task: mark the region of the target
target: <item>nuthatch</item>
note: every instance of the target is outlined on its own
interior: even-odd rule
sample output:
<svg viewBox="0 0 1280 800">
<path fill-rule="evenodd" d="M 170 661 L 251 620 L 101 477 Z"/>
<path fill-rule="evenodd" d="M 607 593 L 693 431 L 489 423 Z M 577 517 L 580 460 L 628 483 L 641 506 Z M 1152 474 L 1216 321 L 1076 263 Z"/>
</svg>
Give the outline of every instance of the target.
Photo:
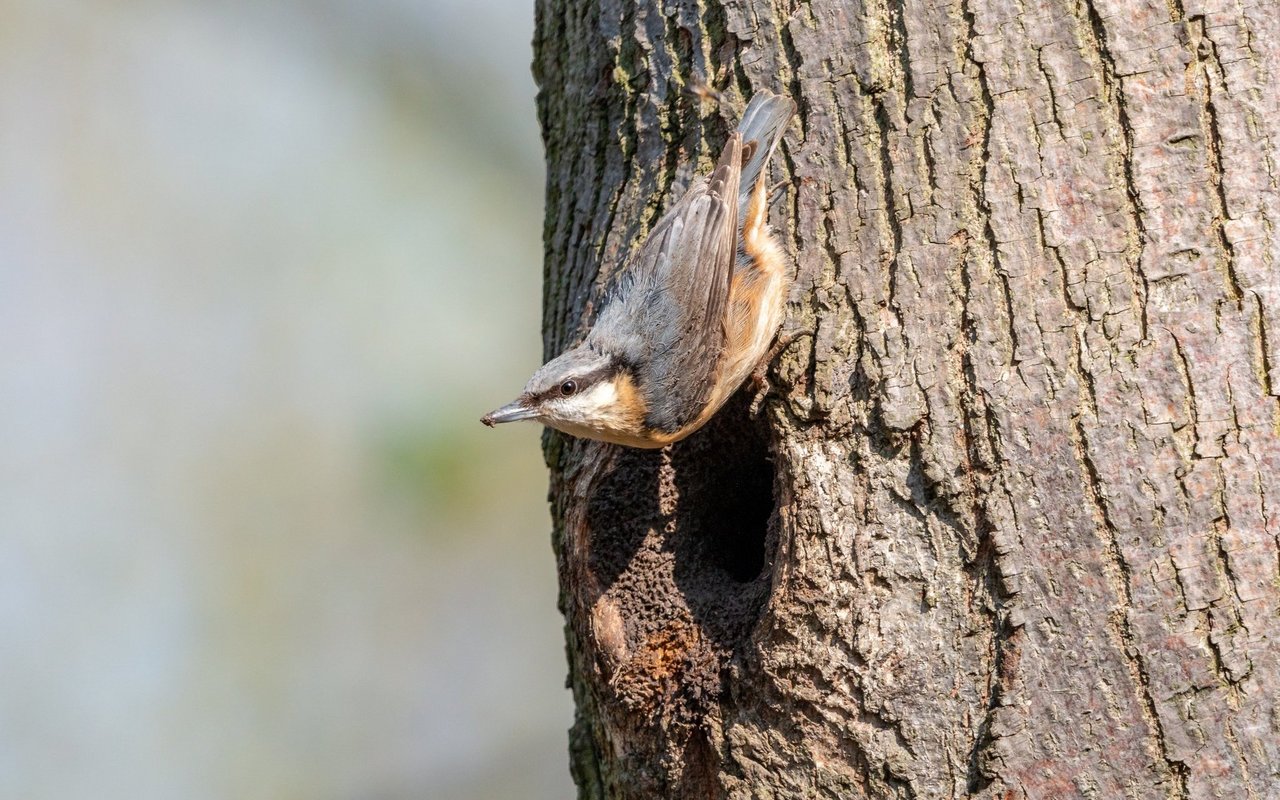
<svg viewBox="0 0 1280 800">
<path fill-rule="evenodd" d="M 765 168 L 796 108 L 791 100 L 764 90 L 753 97 L 711 175 L 694 181 L 685 194 L 659 221 L 609 292 L 585 339 L 537 370 L 517 400 L 481 418 L 486 425 L 530 419 L 573 435 L 641 448 L 658 448 L 686 437 L 701 427 L 755 370 L 766 367 L 770 346 L 782 322 L 790 278 L 784 255 L 769 226 Z"/>
</svg>

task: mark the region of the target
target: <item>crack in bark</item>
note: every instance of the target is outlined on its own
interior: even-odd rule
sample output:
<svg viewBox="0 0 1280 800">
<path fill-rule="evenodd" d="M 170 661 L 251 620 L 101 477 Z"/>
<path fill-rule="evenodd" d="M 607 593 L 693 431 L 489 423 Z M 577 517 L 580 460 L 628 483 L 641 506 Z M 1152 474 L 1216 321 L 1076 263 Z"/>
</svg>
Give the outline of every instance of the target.
<svg viewBox="0 0 1280 800">
<path fill-rule="evenodd" d="M 1198 15 L 1184 20 L 1192 39 L 1195 69 L 1199 76 L 1197 81 L 1201 107 L 1200 122 L 1206 145 L 1206 163 L 1215 201 L 1214 216 L 1211 227 L 1213 236 L 1218 245 L 1219 252 L 1218 267 L 1223 274 L 1226 286 L 1238 309 L 1242 309 L 1244 295 L 1235 266 L 1237 258 L 1234 248 L 1225 231 L 1225 224 L 1229 218 L 1228 203 L 1224 181 L 1225 168 L 1223 160 L 1221 135 L 1215 98 L 1215 84 L 1225 88 L 1225 77 L 1216 46 L 1206 33 L 1204 16 Z"/>
<path fill-rule="evenodd" d="M 884 10 L 890 24 L 887 38 L 888 50 L 895 55 L 900 79 L 896 84 L 901 86 L 904 102 L 908 102 L 916 95 L 910 61 L 908 32 L 905 19 L 905 4 L 900 2 L 892 4 Z"/>
<path fill-rule="evenodd" d="M 1035 48 L 1038 69 L 1044 77 L 1045 83 L 1048 93 L 1052 117 L 1061 135 L 1065 129 L 1059 110 L 1057 97 L 1052 78 L 1044 62 L 1043 47 Z"/>
<path fill-rule="evenodd" d="M 1280 407 L 1280 393 L 1273 385 L 1272 376 L 1273 366 L 1267 344 L 1268 335 L 1265 311 L 1261 296 L 1256 292 L 1251 292 L 1255 304 L 1257 320 L 1256 334 L 1255 338 L 1260 361 L 1259 380 L 1265 394 L 1277 398 Z"/>
<path fill-rule="evenodd" d="M 997 740 L 992 730 L 996 713 L 1001 704 L 1006 681 L 1005 668 L 1007 648 L 1012 647 L 1013 630 L 1009 623 L 1009 612 L 1000 599 L 998 574 L 999 566 L 991 525 L 986 525 L 986 532 L 979 541 L 979 551 L 986 554 L 975 565 L 990 604 L 990 641 L 983 708 L 966 761 L 966 789 L 971 795 L 989 789 L 995 778 L 984 769 L 983 758 Z M 982 148 L 970 160 L 977 163 L 977 175 L 969 181 L 972 207 L 979 220 L 988 249 L 991 269 L 999 278 L 1006 310 L 1010 346 L 1009 363 L 1017 364 L 1018 339 L 1007 277 L 999 271 L 999 245 L 995 237 L 990 206 L 987 199 L 987 171 L 991 162 L 991 146 L 996 110 L 983 65 L 975 57 L 972 44 L 976 38 L 976 16 L 967 1 L 960 6 L 968 33 L 964 58 L 974 66 L 983 115 L 977 122 L 981 129 Z M 960 272 L 963 291 L 961 323 L 967 335 L 961 339 L 971 343 L 978 340 L 971 309 L 972 281 L 967 267 Z M 999 461 L 998 424 L 989 402 L 983 402 L 985 425 L 993 459 Z M 980 390 L 970 353 L 967 346 L 962 357 L 968 392 L 971 398 L 978 399 Z M 971 239 L 966 244 L 966 262 L 981 260 L 981 250 L 974 250 Z M 974 516 L 980 520 L 988 517 L 984 500 Z M 970 442 L 978 441 L 970 432 L 966 414 L 966 437 Z"/>
<path fill-rule="evenodd" d="M 1260 797 L 1254 792 L 1249 772 L 1247 759 L 1231 723 L 1228 721 L 1223 725 L 1224 737 L 1228 743 L 1240 766 L 1243 779 L 1242 784 L 1245 794 L 1246 800 L 1266 800 Z"/>
<path fill-rule="evenodd" d="M 655 204 L 644 228 L 650 231 L 673 198 L 672 191 L 681 163 L 695 153 L 705 156 L 708 150 L 705 132 L 698 122 L 697 105 L 683 89 L 699 80 L 695 55 L 706 57 L 701 50 L 709 35 L 702 29 L 690 29 L 679 17 L 679 9 L 670 13 L 660 6 L 650 12 L 662 14 L 665 34 L 656 45 L 662 48 L 670 65 L 670 74 L 663 76 L 666 89 L 663 99 L 664 105 L 659 117 L 660 125 L 665 117 L 662 136 L 668 142 L 657 181 L 661 188 L 656 196 L 663 199 Z"/>
<path fill-rule="evenodd" d="M 1017 368 L 1021 361 L 1019 354 L 1021 347 L 1016 328 L 1012 296 L 1007 270 L 1001 268 L 1000 245 L 993 226 L 993 216 L 988 197 L 989 170 L 993 159 L 991 149 L 996 111 L 995 100 L 988 84 L 983 65 L 975 57 L 972 51 L 972 41 L 976 38 L 975 17 L 966 4 L 965 15 L 970 31 L 970 46 L 966 56 L 975 66 L 985 117 L 982 123 L 983 130 L 979 172 L 972 190 L 976 209 L 981 212 L 983 233 L 989 249 L 992 272 L 1000 283 L 1006 315 L 1005 324 L 1010 343 L 1009 367 Z"/>
<path fill-rule="evenodd" d="M 893 179 L 894 167 L 890 152 L 889 139 L 893 130 L 893 125 L 881 96 L 873 94 L 870 98 L 874 124 L 867 125 L 876 131 L 878 138 L 878 159 L 880 188 L 884 201 L 883 219 L 890 233 L 891 245 L 889 252 L 883 253 L 882 258 L 887 274 L 887 286 L 886 295 L 889 306 L 893 313 L 898 331 L 904 332 L 903 317 L 897 290 L 899 258 L 902 251 L 903 231 L 897 208 L 898 202 Z M 915 370 L 904 362 L 903 368 Z"/>
<path fill-rule="evenodd" d="M 1116 74 L 1116 62 L 1109 45 L 1105 26 L 1093 0 L 1079 0 L 1088 24 L 1081 27 L 1091 38 L 1098 61 L 1103 101 L 1111 106 L 1123 135 L 1124 151 L 1121 156 L 1125 190 L 1130 206 L 1128 218 L 1134 223 L 1134 239 L 1131 243 L 1130 267 L 1143 286 L 1140 300 L 1141 340 L 1149 339 L 1150 323 L 1149 312 L 1150 284 L 1142 262 L 1150 237 L 1146 227 L 1145 211 L 1136 183 L 1134 165 L 1134 131 L 1129 115 L 1121 77 Z"/>
<path fill-rule="evenodd" d="M 1165 328 L 1173 343 L 1177 360 L 1175 365 L 1186 389 L 1187 407 L 1187 415 L 1191 425 L 1193 437 L 1193 445 L 1190 456 L 1194 460 L 1202 457 L 1200 453 L 1201 440 L 1200 431 L 1200 417 L 1198 409 L 1195 386 L 1190 373 L 1190 366 L 1187 355 L 1179 338 L 1172 330 Z M 1184 492 L 1187 492 L 1183 484 Z"/>
<path fill-rule="evenodd" d="M 1118 571 L 1118 576 L 1112 579 L 1113 589 L 1121 604 L 1111 615 L 1111 622 L 1121 650 L 1125 654 L 1149 731 L 1148 741 L 1157 757 L 1164 763 L 1175 781 L 1179 800 L 1192 800 L 1188 786 L 1189 769 L 1184 761 L 1174 758 L 1168 748 L 1167 739 L 1152 689 L 1150 676 L 1141 649 L 1137 647 L 1129 618 L 1129 610 L 1134 607 L 1132 592 L 1132 578 L 1129 565 L 1120 548 L 1117 528 L 1109 515 L 1103 490 L 1105 484 L 1089 451 L 1089 446 L 1083 423 L 1083 414 L 1077 414 L 1072 427 L 1073 441 L 1084 478 L 1085 493 L 1097 517 L 1097 528 L 1101 530 L 1107 555 Z"/>
<path fill-rule="evenodd" d="M 999 582 L 999 564 L 989 525 L 983 512 L 979 524 L 986 532 L 981 537 L 979 558 L 975 561 L 974 580 L 980 581 L 989 606 L 986 612 L 990 622 L 989 666 L 986 673 L 986 697 L 982 715 L 966 760 L 966 791 L 972 795 L 983 791 L 992 785 L 994 779 L 987 771 L 982 761 L 983 753 L 996 741 L 991 731 L 997 709 L 1002 705 L 1005 679 L 1004 670 L 1007 648 L 1014 647 L 1012 639 L 1016 631 L 1010 623 L 1009 612 L 1005 609 Z"/>
<path fill-rule="evenodd" d="M 800 68 L 803 63 L 803 55 L 797 47 L 789 23 L 778 26 L 779 43 L 781 47 L 782 65 L 786 67 L 786 74 L 782 76 L 788 87 L 791 98 L 796 102 L 798 111 L 797 115 L 803 136 L 807 139 L 809 132 L 808 127 L 810 115 L 809 102 L 799 75 Z"/>
<path fill-rule="evenodd" d="M 597 276 L 600 265 L 600 256 L 608 238 L 613 232 L 621 202 L 634 172 L 635 156 L 638 146 L 635 130 L 640 94 L 632 84 L 648 68 L 647 59 L 635 55 L 642 50 L 635 36 L 626 36 L 626 29 L 636 24 L 637 0 L 624 0 L 627 4 L 618 27 L 623 32 L 615 45 L 614 72 L 610 82 L 622 92 L 622 108 L 616 122 L 609 119 L 608 113 L 601 115 L 603 130 L 601 141 L 616 140 L 621 160 L 622 175 L 606 206 L 605 217 L 597 247 Z M 628 248 L 622 247 L 618 249 L 624 260 Z M 592 207 L 598 207 L 598 193 Z M 609 104 L 610 111 L 617 104 Z M 597 187 L 602 193 L 603 185 Z M 617 131 L 611 137 L 610 131 Z"/>
</svg>

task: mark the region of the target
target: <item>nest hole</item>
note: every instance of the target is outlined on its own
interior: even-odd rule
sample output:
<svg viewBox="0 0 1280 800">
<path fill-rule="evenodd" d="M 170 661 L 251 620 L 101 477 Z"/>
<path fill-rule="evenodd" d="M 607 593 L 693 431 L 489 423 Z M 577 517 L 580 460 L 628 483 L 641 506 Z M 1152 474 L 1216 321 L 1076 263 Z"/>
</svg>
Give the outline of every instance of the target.
<svg viewBox="0 0 1280 800">
<path fill-rule="evenodd" d="M 618 451 L 611 468 L 592 488 L 586 514 L 589 566 L 599 592 L 607 593 L 620 615 L 628 644 L 632 647 L 674 620 L 691 619 L 722 656 L 729 657 L 750 634 L 768 593 L 772 561 L 777 539 L 774 491 L 774 466 L 769 451 L 767 422 L 747 413 L 748 398 L 736 397 L 700 431 L 664 452 L 628 449 Z"/>
<path fill-rule="evenodd" d="M 700 569 L 718 570 L 736 583 L 751 583 L 761 577 L 770 558 L 770 523 L 774 513 L 774 469 L 762 423 L 748 415 L 744 403 L 736 403 L 725 409 L 706 429 L 676 446 L 672 454 L 672 466 L 678 498 L 676 514 L 677 530 L 683 534 L 685 555 Z"/>
<path fill-rule="evenodd" d="M 642 725 L 653 737 L 636 756 L 646 762 L 668 758 L 682 758 L 689 768 L 682 785 L 702 786 L 716 763 L 714 748 L 697 740 L 708 719 L 715 718 L 729 693 L 727 666 L 745 653 L 771 589 L 772 565 L 779 537 L 775 501 L 775 475 L 766 420 L 748 414 L 746 397 L 735 398 L 704 429 L 666 451 L 621 449 L 611 454 L 610 466 L 591 485 L 584 517 L 585 572 L 570 571 L 582 581 L 575 586 L 588 614 L 583 631 L 595 639 L 600 667 L 606 671 L 615 725 Z"/>
</svg>

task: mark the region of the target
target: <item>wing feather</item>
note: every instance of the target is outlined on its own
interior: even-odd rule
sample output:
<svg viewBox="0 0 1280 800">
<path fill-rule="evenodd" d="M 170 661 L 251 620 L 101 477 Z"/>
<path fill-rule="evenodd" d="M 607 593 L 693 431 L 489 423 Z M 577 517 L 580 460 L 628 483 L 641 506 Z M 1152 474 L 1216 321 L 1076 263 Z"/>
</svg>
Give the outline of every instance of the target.
<svg viewBox="0 0 1280 800">
<path fill-rule="evenodd" d="M 726 343 L 725 321 L 737 245 L 739 185 L 742 162 L 742 137 L 736 132 L 730 139 L 713 173 L 693 184 L 679 202 L 662 217 L 632 261 L 624 268 L 626 290 L 604 312 L 593 330 L 619 339 L 605 344 L 644 368 L 636 371 L 648 410 L 646 425 L 672 434 L 695 420 L 709 400 Z M 616 336 L 625 329 L 626 337 Z"/>
</svg>

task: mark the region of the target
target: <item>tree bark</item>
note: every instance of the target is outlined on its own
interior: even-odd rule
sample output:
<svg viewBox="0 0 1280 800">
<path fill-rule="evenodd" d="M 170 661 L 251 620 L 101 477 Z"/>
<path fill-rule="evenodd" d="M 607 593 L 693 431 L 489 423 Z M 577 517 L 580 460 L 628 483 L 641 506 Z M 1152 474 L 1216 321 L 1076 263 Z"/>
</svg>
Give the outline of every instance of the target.
<svg viewBox="0 0 1280 800">
<path fill-rule="evenodd" d="M 755 88 L 787 91 L 801 107 L 772 173 L 789 188 L 772 215 L 797 265 L 788 324 L 806 332 L 778 359 L 765 412 L 753 419 L 740 399 L 702 432 L 663 453 L 632 451 L 548 434 L 546 444 L 576 721 L 569 738 L 580 798 L 1280 798 L 1280 295 L 1277 282 L 1280 214 L 1280 3 L 1089 0 L 859 0 L 538 0 L 534 68 L 547 155 L 545 350 L 551 357 L 585 329 L 604 284 L 693 174 L 706 171 Z M 719 104 L 686 90 L 701 81 L 724 93 Z"/>
</svg>

